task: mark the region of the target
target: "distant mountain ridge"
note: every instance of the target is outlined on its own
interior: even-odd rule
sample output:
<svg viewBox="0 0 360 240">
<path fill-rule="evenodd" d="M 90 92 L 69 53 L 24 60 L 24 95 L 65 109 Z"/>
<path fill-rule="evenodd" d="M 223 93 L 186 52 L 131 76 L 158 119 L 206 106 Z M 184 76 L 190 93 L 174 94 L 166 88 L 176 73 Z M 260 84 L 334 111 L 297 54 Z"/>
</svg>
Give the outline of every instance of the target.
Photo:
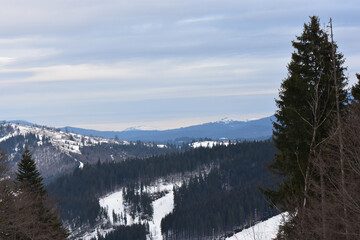
<svg viewBox="0 0 360 240">
<path fill-rule="evenodd" d="M 99 161 L 104 162 L 120 162 L 130 158 L 142 158 L 154 155 L 178 151 L 177 149 L 151 143 L 134 143 L 98 137 L 93 137 L 72 133 L 63 132 L 59 129 L 42 126 L 23 121 L 15 120 L 17 121 L 9 121 L 0 123 L 0 151 L 6 152 L 6 160 L 9 164 L 10 169 L 14 172 L 17 167 L 17 163 L 20 159 L 26 145 L 28 147 L 37 165 L 38 169 L 45 179 L 55 178 L 71 171 L 78 167 L 82 168 L 86 164 L 94 164 Z"/>
<path fill-rule="evenodd" d="M 220 121 L 180 128 L 167 130 L 150 130 L 128 129 L 124 131 L 101 131 L 86 129 L 71 127 L 70 126 L 61 128 L 62 131 L 67 131 L 82 135 L 95 136 L 106 138 L 117 138 L 124 141 L 137 141 L 137 140 L 149 142 L 150 141 L 158 142 L 179 141 L 182 139 L 192 140 L 191 139 L 209 138 L 215 140 L 227 139 L 232 140 L 261 140 L 270 138 L 272 135 L 272 123 L 275 119 L 273 115 L 269 117 L 263 118 L 257 120 L 245 121 L 237 121 L 226 119 Z"/>
</svg>

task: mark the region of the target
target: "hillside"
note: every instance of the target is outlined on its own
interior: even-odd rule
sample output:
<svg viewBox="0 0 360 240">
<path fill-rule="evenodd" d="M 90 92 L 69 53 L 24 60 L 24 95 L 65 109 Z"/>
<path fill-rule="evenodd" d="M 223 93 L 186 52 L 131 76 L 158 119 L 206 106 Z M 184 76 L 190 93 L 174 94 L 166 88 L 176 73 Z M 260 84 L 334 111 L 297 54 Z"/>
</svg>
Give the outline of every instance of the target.
<svg viewBox="0 0 360 240">
<path fill-rule="evenodd" d="M 82 169 L 77 169 L 71 174 L 59 178 L 49 185 L 49 191 L 59 199 L 59 205 L 63 219 L 72 230 L 72 239 L 81 239 L 85 236 L 92 237 L 97 237 L 97 232 L 105 234 L 114 231 L 120 235 L 133 230 L 122 227 L 140 224 L 146 229 L 151 230 L 151 234 L 158 239 L 183 239 L 181 234 L 190 235 L 195 238 L 205 239 L 211 235 L 213 231 L 219 236 L 229 231 L 234 227 L 242 227 L 253 221 L 252 214 L 256 208 L 259 219 L 273 214 L 263 196 L 258 192 L 258 187 L 271 187 L 274 182 L 273 178 L 266 168 L 267 164 L 273 161 L 273 156 L 275 149 L 270 140 L 262 142 L 245 142 L 227 145 L 220 145 L 209 148 L 201 147 L 187 151 L 116 163 L 108 163 L 92 165 L 87 165 Z"/>
<path fill-rule="evenodd" d="M 29 123 L 25 125 L 17 123 L 2 123 L 0 126 L 0 149 L 6 153 L 9 164 L 14 172 L 26 145 L 30 149 L 31 153 L 35 160 L 38 168 L 42 175 L 48 180 L 72 171 L 76 168 L 85 166 L 83 164 L 96 164 L 99 160 L 102 162 L 119 162 L 129 158 L 142 157 L 147 157 L 156 154 L 163 154 L 179 150 L 166 146 L 157 146 L 157 144 L 136 142 L 120 141 L 98 137 L 93 137 L 64 132 L 59 129 L 33 125 Z"/>
</svg>

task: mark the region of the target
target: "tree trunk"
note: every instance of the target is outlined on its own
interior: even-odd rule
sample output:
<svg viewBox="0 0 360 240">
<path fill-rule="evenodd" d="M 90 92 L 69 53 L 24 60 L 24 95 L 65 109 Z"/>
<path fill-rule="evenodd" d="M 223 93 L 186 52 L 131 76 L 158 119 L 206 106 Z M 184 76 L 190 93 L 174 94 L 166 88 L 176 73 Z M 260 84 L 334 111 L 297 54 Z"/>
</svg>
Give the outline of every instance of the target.
<svg viewBox="0 0 360 240">
<path fill-rule="evenodd" d="M 333 74 L 335 89 L 336 102 L 337 120 L 337 129 L 338 133 L 340 161 L 341 179 L 341 186 L 343 205 L 344 221 L 345 233 L 346 239 L 348 239 L 348 235 L 347 222 L 346 224 L 347 218 L 347 211 L 345 201 L 345 185 L 344 174 L 345 176 L 344 169 L 344 161 L 343 142 L 342 127 L 340 114 L 339 103 L 339 94 L 337 80 L 337 71 L 335 59 L 335 49 L 334 45 L 333 36 L 332 19 L 330 18 L 331 40 L 332 50 L 333 70 Z"/>
</svg>

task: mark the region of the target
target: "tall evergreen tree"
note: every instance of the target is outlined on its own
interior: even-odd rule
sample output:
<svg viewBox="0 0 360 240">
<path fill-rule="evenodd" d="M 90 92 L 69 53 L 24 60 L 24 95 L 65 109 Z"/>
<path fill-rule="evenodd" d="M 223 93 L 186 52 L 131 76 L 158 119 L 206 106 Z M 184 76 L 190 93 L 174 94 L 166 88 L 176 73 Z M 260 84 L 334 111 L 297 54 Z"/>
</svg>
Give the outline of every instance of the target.
<svg viewBox="0 0 360 240">
<path fill-rule="evenodd" d="M 274 124 L 273 137 L 276 146 L 280 151 L 275 157 L 275 161 L 270 167 L 273 171 L 283 177 L 277 190 L 268 190 L 264 191 L 273 204 L 285 211 L 296 212 L 306 205 L 306 195 L 309 190 L 309 181 L 313 172 L 313 164 L 319 151 L 319 147 L 327 137 L 336 111 L 336 96 L 333 75 L 332 45 L 325 30 L 320 28 L 319 17 L 312 16 L 309 23 L 305 24 L 302 35 L 297 37 L 292 43 L 295 50 L 292 54 L 291 61 L 288 66 L 288 76 L 283 80 L 279 94 L 279 98 L 276 102 L 278 109 L 275 115 L 277 120 Z M 335 61 L 337 82 L 339 94 L 340 109 L 344 108 L 346 101 L 346 92 L 344 88 L 347 82 L 344 72 L 345 68 L 343 66 L 344 60 L 342 54 L 335 52 Z"/>
<path fill-rule="evenodd" d="M 28 148 L 26 147 L 21 160 L 18 165 L 18 170 L 16 175 L 18 195 L 15 199 L 16 205 L 25 206 L 29 211 L 27 218 L 32 218 L 30 223 L 21 228 L 21 230 L 17 230 L 15 235 L 17 239 L 55 239 L 62 240 L 67 238 L 67 232 L 63 227 L 54 208 L 48 204 L 47 193 L 40 172 L 37 170 L 35 162 L 32 157 Z"/>
<path fill-rule="evenodd" d="M 36 194 L 44 195 L 46 192 L 43 181 L 43 179 L 40 174 L 36 167 L 35 161 L 33 160 L 29 150 L 26 146 L 25 150 L 23 154 L 22 153 L 22 158 L 18 164 L 18 171 L 16 174 L 16 179 L 17 179 L 19 183 L 27 185 L 28 189 L 33 193 L 38 193 Z"/>
</svg>

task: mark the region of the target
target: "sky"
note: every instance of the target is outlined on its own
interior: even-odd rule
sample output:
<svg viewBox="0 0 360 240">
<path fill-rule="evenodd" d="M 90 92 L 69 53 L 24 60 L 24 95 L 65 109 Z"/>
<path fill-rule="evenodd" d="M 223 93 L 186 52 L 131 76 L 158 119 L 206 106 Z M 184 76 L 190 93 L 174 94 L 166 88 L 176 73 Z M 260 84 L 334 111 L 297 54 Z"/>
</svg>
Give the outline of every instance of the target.
<svg viewBox="0 0 360 240">
<path fill-rule="evenodd" d="M 56 127 L 71 126 L 103 130 L 123 130 L 130 127 L 142 127 L 148 129 L 169 129 L 216 121 L 226 117 L 236 120 L 249 120 L 272 115 L 276 110 L 275 102 L 281 82 L 287 75 L 287 65 L 294 50 L 290 42 L 302 33 L 303 25 L 313 15 L 319 16 L 323 26 L 328 25 L 329 19 L 333 19 L 334 38 L 345 57 L 350 86 L 356 82 L 355 72 L 360 72 L 360 5 L 357 0 L 330 1 L 256 0 L 241 1 L 237 0 L 126 0 L 0 0 L 0 120 L 24 120 L 39 124 Z"/>
</svg>

